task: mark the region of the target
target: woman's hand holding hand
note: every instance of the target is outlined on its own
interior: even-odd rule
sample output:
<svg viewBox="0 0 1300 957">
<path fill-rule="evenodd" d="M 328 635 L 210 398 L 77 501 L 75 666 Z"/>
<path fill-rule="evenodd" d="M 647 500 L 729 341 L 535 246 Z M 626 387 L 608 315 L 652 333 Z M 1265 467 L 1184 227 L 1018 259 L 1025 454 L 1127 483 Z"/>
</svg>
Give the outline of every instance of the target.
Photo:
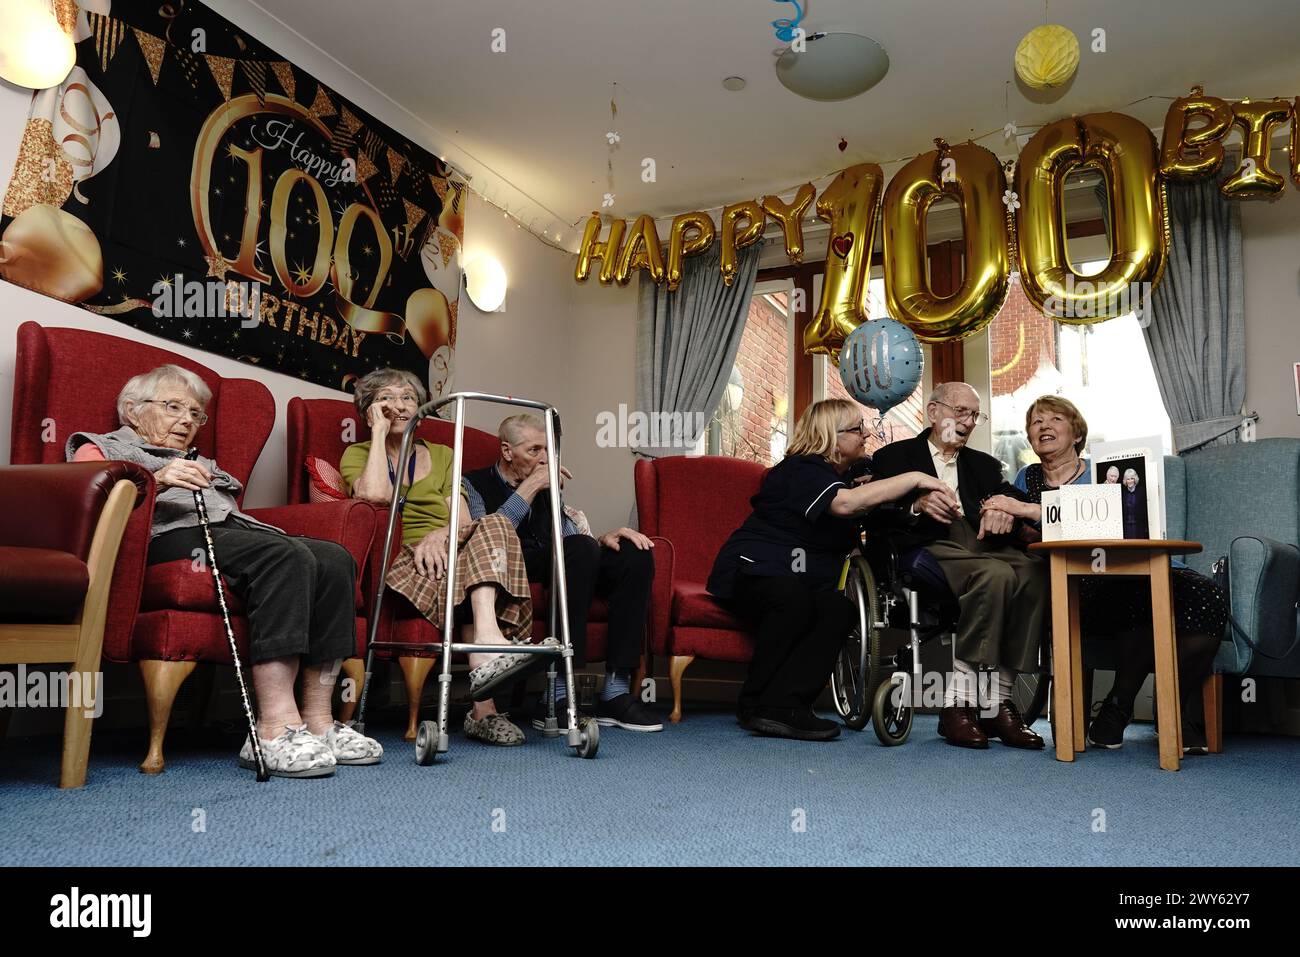
<svg viewBox="0 0 1300 957">
<path fill-rule="evenodd" d="M 449 527 L 445 526 L 429 533 L 418 543 L 414 550 L 414 560 L 417 570 L 426 577 L 432 579 L 441 579 L 446 568 L 447 563 L 449 536 Z"/>
<path fill-rule="evenodd" d="M 212 477 L 210 471 L 198 461 L 176 458 L 153 473 L 158 487 L 176 487 L 194 491 L 210 487 Z"/>
<path fill-rule="evenodd" d="M 1030 517 L 1025 510 L 1025 503 L 1006 495 L 992 495 L 983 501 L 981 512 L 990 509 L 1000 511 L 1017 518 L 1026 518 Z"/>
<path fill-rule="evenodd" d="M 914 502 L 913 506 L 917 512 L 943 524 L 950 524 L 961 516 L 961 503 L 948 485 L 936 477 L 918 471 L 911 473 L 917 482 L 915 488 L 927 491 Z"/>
</svg>

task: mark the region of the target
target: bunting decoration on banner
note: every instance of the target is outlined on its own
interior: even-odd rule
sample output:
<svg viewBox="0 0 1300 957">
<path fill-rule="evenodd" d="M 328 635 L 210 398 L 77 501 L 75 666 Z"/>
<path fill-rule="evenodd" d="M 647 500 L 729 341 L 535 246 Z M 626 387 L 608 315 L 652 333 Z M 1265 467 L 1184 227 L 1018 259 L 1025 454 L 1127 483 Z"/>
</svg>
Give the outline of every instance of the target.
<svg viewBox="0 0 1300 957">
<path fill-rule="evenodd" d="M 87 16 L 102 72 L 106 72 L 117 51 L 118 47 L 126 32 L 126 27 L 122 22 L 107 16 L 87 11 Z"/>
<path fill-rule="evenodd" d="M 276 77 L 287 98 L 291 100 L 295 99 L 296 83 L 292 66 L 284 61 L 274 61 L 270 65 L 272 71 Z"/>
<path fill-rule="evenodd" d="M 53 9 L 56 20 L 63 31 L 71 36 L 75 37 L 79 8 L 75 0 L 54 0 Z"/>
<path fill-rule="evenodd" d="M 241 60 L 240 64 L 251 88 L 257 96 L 260 104 L 265 106 L 267 89 L 267 66 L 264 62 L 252 60 Z"/>
<path fill-rule="evenodd" d="M 307 110 L 317 119 L 322 120 L 327 117 L 337 115 L 337 110 L 322 86 L 318 85 L 317 92 L 312 104 Z"/>
<path fill-rule="evenodd" d="M 402 155 L 393 150 L 388 149 L 388 162 L 390 173 L 390 180 L 394 183 L 398 182 L 397 181 L 405 161 Z"/>
<path fill-rule="evenodd" d="M 113 13 L 77 21 L 77 62 L 63 85 L 35 93 L 16 164 L 0 208 L 0 278 L 149 334 L 340 390 L 378 366 L 410 370 L 439 397 L 452 389 L 463 221 L 451 208 L 466 184 L 427 172 L 446 170 L 432 155 L 308 75 L 295 70 L 282 57 L 195 0 L 113 5 Z M 205 38 L 202 53 L 189 45 L 196 35 Z"/>
<path fill-rule="evenodd" d="M 148 66 L 153 83 L 157 86 L 165 52 L 167 48 L 166 42 L 160 38 L 151 35 L 139 30 L 133 30 L 138 44 Z"/>
<path fill-rule="evenodd" d="M 233 85 L 235 60 L 230 58 L 211 54 L 205 54 L 204 58 L 213 77 L 226 100 L 230 101 Z"/>
</svg>

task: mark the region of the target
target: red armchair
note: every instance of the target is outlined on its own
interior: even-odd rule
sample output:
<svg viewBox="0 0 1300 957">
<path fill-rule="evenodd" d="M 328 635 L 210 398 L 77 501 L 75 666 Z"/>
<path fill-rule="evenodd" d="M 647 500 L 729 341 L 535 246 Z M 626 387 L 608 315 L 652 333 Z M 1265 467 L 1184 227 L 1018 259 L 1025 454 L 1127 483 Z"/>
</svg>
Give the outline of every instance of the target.
<svg viewBox="0 0 1300 957">
<path fill-rule="evenodd" d="M 650 643 L 653 653 L 668 656 L 674 703 L 670 721 L 680 722 L 683 704 L 682 679 L 687 667 L 697 658 L 748 663 L 753 653 L 753 638 L 745 625 L 706 593 L 705 585 L 718 551 L 729 536 L 750 514 L 749 500 L 758 490 L 767 468 L 758 463 L 719 456 L 697 457 L 674 456 L 635 463 L 636 500 L 642 533 L 668 542 L 657 542 L 654 594 L 652 600 Z"/>
<path fill-rule="evenodd" d="M 352 403 L 340 400 L 291 398 L 287 408 L 288 471 L 287 496 L 289 502 L 307 502 L 310 478 L 304 465 L 308 456 L 320 458 L 337 466 L 348 444 L 369 438 Z M 415 644 L 441 641 L 441 630 L 427 621 L 402 597 L 389 592 L 385 597 L 377 640 Z M 408 723 L 405 740 L 415 740 L 419 707 L 425 681 L 437 658 L 416 650 L 398 656 L 408 701 Z M 466 426 L 462 469 L 469 471 L 491 465 L 498 457 L 499 441 L 496 436 Z M 595 600 L 589 613 L 587 659 L 596 661 L 603 660 L 606 650 L 608 608 L 604 601 Z M 388 514 L 386 509 L 377 509 L 377 533 L 363 583 L 368 609 L 373 608 Z M 417 427 L 419 437 L 437 444 L 452 446 L 455 424 L 441 419 L 424 419 Z M 534 639 L 545 637 L 549 626 L 547 589 L 536 583 L 531 586 L 534 609 Z M 359 688 L 364 676 L 361 661 L 348 661 L 344 666 Z M 393 539 L 400 544 L 401 520 L 399 515 Z M 353 707 L 345 704 L 343 719 L 350 719 Z"/>
<path fill-rule="evenodd" d="M 105 623 L 115 562 L 129 516 L 153 488 L 153 477 L 139 466 L 118 462 L 69 466 L 14 466 L 0 469 L 0 664 L 72 664 L 68 687 L 80 692 L 64 703 L 66 710 L 60 787 L 77 789 L 85 784 L 93 719 L 102 702 L 103 688 L 98 686 Z M 0 711 L 0 740 L 4 734 L 10 710 Z"/>
<path fill-rule="evenodd" d="M 128 378 L 166 363 L 176 364 L 199 375 L 213 393 L 206 410 L 210 420 L 199 430 L 194 444 L 245 485 L 275 421 L 275 405 L 269 390 L 258 381 L 222 377 L 203 365 L 168 351 L 113 336 L 28 322 L 19 327 L 15 372 L 11 460 L 14 464 L 63 463 L 67 438 L 75 431 L 108 432 L 119 428 L 115 399 Z M 157 774 L 165 768 L 162 744 L 177 691 L 199 662 L 232 663 L 215 592 L 204 576 L 195 575 L 188 560 L 145 567 L 153 505 L 153 489 L 128 521 L 113 579 L 103 642 L 103 656 L 115 662 L 138 661 L 144 681 L 149 711 L 150 736 L 148 753 L 139 770 Z M 250 510 L 249 514 L 291 533 L 338 541 L 364 570 L 376 533 L 375 510 L 361 502 L 338 503 Z M 229 592 L 236 640 L 246 654 L 248 627 L 239 599 Z M 359 576 L 356 600 L 358 653 L 364 651 L 366 609 Z"/>
</svg>

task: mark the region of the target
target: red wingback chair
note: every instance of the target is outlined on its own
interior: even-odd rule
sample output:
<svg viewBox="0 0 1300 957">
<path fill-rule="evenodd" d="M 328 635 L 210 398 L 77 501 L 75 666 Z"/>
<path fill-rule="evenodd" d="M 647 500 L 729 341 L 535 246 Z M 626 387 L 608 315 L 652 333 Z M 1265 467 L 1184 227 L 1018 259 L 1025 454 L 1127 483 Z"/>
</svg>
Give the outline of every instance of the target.
<svg viewBox="0 0 1300 957">
<path fill-rule="evenodd" d="M 345 434 L 360 442 L 368 439 L 368 430 L 362 427 L 353 404 L 343 400 L 292 398 L 287 409 L 288 477 L 287 495 L 290 502 L 307 502 L 310 479 L 305 466 L 308 455 L 323 459 L 337 466 L 346 447 Z M 430 623 L 403 598 L 391 592 L 386 594 L 376 640 L 418 644 L 441 641 L 441 630 Z M 425 681 L 437 658 L 416 650 L 398 656 L 408 700 L 407 740 L 415 740 L 419 707 Z M 465 472 L 488 466 L 497 460 L 500 442 L 496 436 L 466 426 L 462 468 Z M 589 613 L 587 659 L 603 660 L 606 648 L 608 605 L 597 598 Z M 374 607 L 388 512 L 378 508 L 378 527 L 363 587 L 369 609 Z M 454 438 L 454 422 L 429 418 L 417 425 L 417 436 L 428 441 L 450 447 Z M 533 638 L 546 637 L 548 628 L 546 587 L 533 583 L 530 588 L 534 607 Z M 364 671 L 360 662 L 347 662 L 344 666 L 360 686 Z M 401 520 L 399 515 L 394 535 L 394 553 L 401 547 Z M 345 703 L 343 716 L 350 719 L 352 708 Z"/>
<path fill-rule="evenodd" d="M 728 537 L 750 515 L 750 498 L 757 493 L 767 468 L 758 463 L 720 456 L 693 457 L 677 456 L 638 461 L 635 466 L 636 501 L 642 533 L 667 540 L 669 548 L 656 544 L 656 576 L 651 616 L 651 648 L 655 654 L 668 656 L 674 703 L 670 721 L 680 722 L 683 702 L 682 679 L 686 669 L 696 657 L 745 663 L 752 659 L 754 640 L 747 627 L 706 592 L 705 586 L 717 553 Z"/>
<path fill-rule="evenodd" d="M 196 433 L 195 446 L 246 486 L 275 420 L 274 398 L 263 384 L 249 379 L 225 378 L 197 362 L 159 348 L 104 334 L 27 322 L 19 326 L 15 370 L 11 460 L 15 465 L 64 462 L 67 437 L 78 431 L 105 433 L 119 429 L 116 396 L 130 377 L 165 364 L 176 364 L 197 374 L 213 393 L 206 409 L 210 420 Z M 177 691 L 199 662 L 232 663 L 215 590 L 206 575 L 195 575 L 188 560 L 145 567 L 155 492 L 151 488 L 146 502 L 132 514 L 124 534 L 114 575 L 103 641 L 103 657 L 116 662 L 139 662 L 148 701 L 150 729 L 149 751 L 139 770 L 156 774 L 164 769 L 162 743 Z M 358 501 L 258 509 L 248 513 L 293 534 L 340 542 L 363 570 L 376 533 L 375 509 Z M 248 625 L 241 600 L 228 590 L 234 631 L 242 654 L 247 655 Z M 359 584 L 356 597 L 358 653 L 364 652 L 366 606 Z"/>
</svg>

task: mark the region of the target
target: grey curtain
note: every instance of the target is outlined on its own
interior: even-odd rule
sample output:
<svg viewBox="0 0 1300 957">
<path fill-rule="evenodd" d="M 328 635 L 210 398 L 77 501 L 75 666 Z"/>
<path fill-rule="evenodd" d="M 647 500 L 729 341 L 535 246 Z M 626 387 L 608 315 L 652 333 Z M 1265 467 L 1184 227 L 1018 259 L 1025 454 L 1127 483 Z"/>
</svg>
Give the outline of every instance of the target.
<svg viewBox="0 0 1300 957">
<path fill-rule="evenodd" d="M 1152 320 L 1143 331 L 1164 403 L 1171 420 L 1174 445 L 1180 454 L 1204 446 L 1236 443 L 1245 393 L 1245 359 L 1244 283 L 1239 205 L 1219 194 L 1218 176 L 1189 184 L 1167 185 L 1171 239 L 1165 273 L 1152 298 Z"/>
<path fill-rule="evenodd" d="M 658 428 L 643 442 L 635 444 L 634 451 L 650 458 L 685 453 L 703 431 L 722 398 L 739 347 L 756 278 L 761 244 L 757 243 L 738 251 L 736 274 L 730 287 L 724 285 L 720 270 L 720 243 L 714 243 L 707 252 L 685 259 L 680 287 L 674 292 L 647 280 L 641 280 L 637 330 L 636 381 L 637 411 L 658 422 L 682 423 L 687 434 L 675 436 L 675 429 Z"/>
</svg>

